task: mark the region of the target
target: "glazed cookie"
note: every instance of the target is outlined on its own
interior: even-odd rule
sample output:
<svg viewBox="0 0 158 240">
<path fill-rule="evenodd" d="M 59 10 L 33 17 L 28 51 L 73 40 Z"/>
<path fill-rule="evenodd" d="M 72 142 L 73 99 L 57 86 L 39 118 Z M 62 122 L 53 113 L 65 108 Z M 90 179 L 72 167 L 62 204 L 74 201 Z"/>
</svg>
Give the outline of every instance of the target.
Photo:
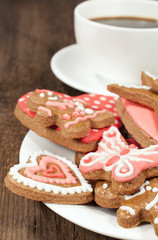
<svg viewBox="0 0 158 240">
<path fill-rule="evenodd" d="M 95 180 L 106 180 L 112 182 L 112 186 L 113 190 L 122 194 L 132 194 L 143 184 L 145 180 L 151 177 L 158 176 L 158 145 L 153 146 L 143 149 L 138 149 L 134 144 L 128 145 L 125 140 L 122 136 L 117 128 L 112 126 L 109 130 L 103 133 L 103 137 L 98 146 L 98 150 L 87 154 L 81 159 L 80 163 L 79 168 L 83 175 L 86 179 Z"/>
<path fill-rule="evenodd" d="M 142 84 L 148 86 L 152 88 L 152 90 L 156 92 L 157 94 L 158 92 L 158 77 L 156 77 L 148 72 L 146 71 L 141 73 L 141 78 Z"/>
<path fill-rule="evenodd" d="M 148 108 L 144 106 L 128 100 L 124 98 L 119 98 L 116 103 L 116 105 L 117 111 L 121 119 L 127 130 L 139 144 L 143 147 L 148 147 L 152 145 L 158 144 L 158 116 L 153 110 Z"/>
<path fill-rule="evenodd" d="M 79 152 L 75 152 L 75 163 L 78 167 L 79 165 L 81 160 L 86 154 L 87 153 Z M 130 137 L 131 138 L 127 138 L 126 140 L 128 144 L 133 144 L 139 148 L 140 149 L 141 148 L 140 144 L 137 143 L 134 139 Z"/>
<path fill-rule="evenodd" d="M 158 236 L 158 178 L 154 178 L 152 179 L 147 181 L 140 187 L 139 192 L 138 192 L 133 195 L 129 196 L 125 196 L 124 200 L 122 201 L 121 206 L 118 210 L 117 213 L 118 221 L 119 225 L 125 228 L 129 228 L 133 227 L 137 225 L 141 222 L 143 221 L 147 221 L 153 224 L 156 235 Z"/>
<path fill-rule="evenodd" d="M 66 138 L 80 138 L 84 137 L 89 133 L 91 128 L 100 129 L 109 126 L 114 123 L 114 114 L 106 109 L 99 110 L 93 109 L 88 107 L 88 103 L 84 100 L 80 98 L 75 97 L 71 98 L 63 97 L 54 93 L 53 91 L 43 90 L 36 89 L 29 97 L 26 103 L 27 107 L 32 111 L 36 113 L 35 119 L 37 124 L 44 126 L 42 127 L 58 126 L 61 130 L 61 134 Z"/>
<path fill-rule="evenodd" d="M 48 139 L 56 143 L 71 149 L 75 151 L 80 151 L 84 152 L 95 151 L 97 148 L 98 143 L 101 138 L 103 133 L 107 128 L 97 129 L 90 129 L 90 133 L 83 138 L 77 139 L 69 139 L 64 137 L 61 133 L 61 131 L 59 127 L 55 126 L 45 127 L 39 124 L 37 124 L 35 116 L 36 116 L 36 112 L 31 111 L 27 106 L 26 103 L 32 93 L 28 93 L 24 95 L 19 99 L 14 112 L 16 117 L 18 118 L 23 125 L 30 129 L 34 131 L 39 135 Z M 121 123 L 117 113 L 116 114 L 115 101 L 114 97 L 108 96 L 99 95 L 91 94 L 84 94 L 82 95 L 77 97 L 77 98 L 82 100 L 87 101 L 89 109 L 90 108 L 96 109 L 100 110 L 105 109 L 109 110 L 113 112 L 115 116 L 115 120 L 114 124 L 116 127 L 120 127 Z M 62 98 L 63 96 L 67 98 L 68 100 L 74 97 L 70 97 L 70 96 L 55 92 L 56 96 L 58 94 Z"/>
<path fill-rule="evenodd" d="M 19 164 L 12 167 L 9 172 L 5 179 L 6 187 L 14 193 L 19 195 L 33 200 L 53 203 L 66 204 L 82 204 L 87 203 L 93 200 L 92 188 L 90 184 L 84 179 L 76 166 L 70 161 L 62 157 L 53 154 L 46 151 L 42 152 L 34 152 L 29 159 L 28 163 L 23 164 Z"/>
<path fill-rule="evenodd" d="M 119 96 L 127 99 L 140 104 L 147 107 L 153 109 L 158 115 L 158 94 L 154 92 L 151 88 L 152 87 L 144 86 L 127 86 L 129 85 L 124 86 L 116 84 L 111 84 L 107 86 L 107 89 L 112 92 L 119 95 Z"/>
</svg>

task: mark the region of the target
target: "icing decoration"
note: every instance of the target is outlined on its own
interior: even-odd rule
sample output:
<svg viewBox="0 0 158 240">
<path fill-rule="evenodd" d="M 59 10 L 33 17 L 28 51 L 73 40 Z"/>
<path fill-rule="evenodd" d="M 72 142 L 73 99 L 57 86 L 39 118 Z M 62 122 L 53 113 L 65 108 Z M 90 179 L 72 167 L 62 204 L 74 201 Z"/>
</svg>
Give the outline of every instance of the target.
<svg viewBox="0 0 158 240">
<path fill-rule="evenodd" d="M 158 116 L 153 110 L 148 108 L 144 106 L 133 102 L 123 98 L 121 98 L 122 103 L 127 112 L 138 127 L 148 134 L 148 135 L 158 142 Z"/>
<path fill-rule="evenodd" d="M 58 99 L 57 96 L 53 96 L 55 97 L 48 97 L 48 100 L 53 100 L 53 101 Z"/>
<path fill-rule="evenodd" d="M 157 191 L 154 191 L 155 187 L 158 191 L 157 187 L 151 185 L 154 183 L 154 185 L 157 184 L 157 179 L 155 178 L 151 179 L 153 180 L 147 181 L 139 188 L 139 192 L 135 194 L 131 195 L 125 195 L 125 202 L 124 200 L 123 204 L 128 204 L 129 201 L 130 205 L 133 204 L 134 201 L 136 205 L 138 208 L 139 204 L 135 201 L 140 201 L 140 205 L 142 204 L 142 206 L 145 201 L 144 208 L 149 211 L 152 207 L 156 206 L 156 205 L 158 202 L 158 195 Z M 125 207 L 128 208 L 128 206 L 121 206 L 120 209 L 125 210 Z M 145 190 L 145 185 L 149 185 L 146 188 Z M 150 188 L 151 191 L 149 191 L 149 186 Z M 142 196 L 139 195 L 144 195 L 144 197 Z M 132 201 L 130 200 L 133 199 Z M 156 192 L 156 196 L 155 194 Z"/>
<path fill-rule="evenodd" d="M 158 218 L 157 216 L 154 220 L 154 224 L 158 224 Z"/>
<path fill-rule="evenodd" d="M 154 201 L 152 201 L 148 204 L 147 204 L 145 208 L 146 210 L 150 210 L 151 208 L 157 204 L 158 200 L 158 193 L 153 200 Z"/>
<path fill-rule="evenodd" d="M 124 227 L 132 227 L 138 224 L 142 221 L 148 221 L 152 223 L 155 229 L 155 233 L 157 234 L 158 214 L 158 210 L 157 212 L 158 206 L 158 193 L 153 191 L 153 189 L 157 188 L 158 182 L 158 178 L 153 178 L 148 181 L 146 181 L 140 189 L 141 190 L 141 194 L 136 193 L 128 197 L 130 197 L 122 201 L 121 206 L 117 211 L 118 221 L 119 224 Z M 151 187 L 151 191 L 147 191 L 147 188 L 148 187 Z M 126 219 L 127 221 L 127 226 L 126 223 Z M 145 185 L 149 186 L 145 187 Z"/>
<path fill-rule="evenodd" d="M 47 170 L 42 172 L 42 175 L 46 177 L 54 177 L 52 178 L 56 177 L 63 178 L 65 177 L 63 173 L 61 173 L 59 168 L 55 165 L 51 165 L 49 169 Z M 53 172 L 57 171 L 56 172 L 56 173 Z"/>
<path fill-rule="evenodd" d="M 112 171 L 112 176 L 116 181 L 121 182 L 126 182 L 131 180 L 135 178 L 144 170 L 154 167 L 158 167 L 158 145 L 154 145 L 144 149 L 139 149 L 133 144 L 129 145 L 127 144 L 119 131 L 116 127 L 113 126 L 103 133 L 103 139 L 100 141 L 99 146 L 97 151 L 89 153 L 82 158 L 80 162 L 79 169 L 80 167 L 81 172 L 86 173 L 93 171 L 100 170 L 104 170 L 107 172 Z"/>
<path fill-rule="evenodd" d="M 70 172 L 68 167 L 61 161 L 53 157 L 47 156 L 43 156 L 38 166 L 29 167 L 25 169 L 24 174 L 25 172 L 26 176 L 36 181 L 48 183 L 66 184 L 70 184 L 77 183 L 76 179 L 74 177 Z M 50 175 L 51 172 L 52 174 L 52 167 L 54 171 L 55 169 L 56 171 L 56 173 Z M 47 165 L 50 164 L 54 164 L 50 166 L 49 170 L 47 170 Z M 42 176 L 37 175 L 37 172 L 42 172 Z M 56 164 L 57 164 L 57 166 L 53 165 Z M 62 170 L 62 172 L 60 171 Z M 64 176 L 65 174 L 65 178 Z M 60 169 L 61 167 L 61 170 Z M 64 179 L 61 179 L 62 178 Z"/>
<path fill-rule="evenodd" d="M 52 116 L 52 114 L 51 110 L 42 106 L 40 106 L 39 108 L 38 106 L 38 111 L 42 111 L 47 113 L 50 118 Z"/>
<path fill-rule="evenodd" d="M 135 215 L 135 210 L 133 208 L 126 206 L 121 206 L 120 209 L 124 210 L 130 213 L 132 216 Z"/>
<path fill-rule="evenodd" d="M 147 191 L 151 191 L 151 186 L 147 186 L 146 189 Z"/>
<path fill-rule="evenodd" d="M 94 118 L 100 113 L 105 113 L 107 110 L 104 109 L 96 112 L 92 115 L 87 115 L 83 117 L 77 117 L 74 121 L 70 121 L 68 122 L 64 125 L 66 129 L 67 128 L 68 128 L 72 125 L 74 125 L 82 121 L 83 121 Z"/>
<path fill-rule="evenodd" d="M 151 88 L 151 87 L 143 85 L 140 86 L 136 85 L 126 85 L 118 84 L 120 88 L 121 87 L 132 88 L 139 89 L 150 90 Z"/>
<path fill-rule="evenodd" d="M 158 192 L 158 188 L 156 187 L 155 186 L 152 190 L 152 192 Z"/>
<path fill-rule="evenodd" d="M 141 195 L 141 194 L 145 193 L 145 188 L 143 187 L 149 184 L 149 181 L 147 181 L 139 188 L 139 192 L 135 193 L 137 194 L 129 195 L 125 195 L 125 200 L 129 200 L 136 197 L 137 196 Z"/>
<path fill-rule="evenodd" d="M 76 100 L 81 103 L 85 103 L 85 101 L 87 102 L 88 106 L 85 110 L 86 114 L 93 114 L 93 108 L 95 111 L 96 106 L 98 110 L 102 110 L 104 109 L 109 110 L 113 112 L 115 116 L 115 120 L 114 127 L 115 125 L 118 129 L 120 127 L 121 123 L 121 122 L 116 110 L 115 103 L 116 98 L 112 96 L 107 96 L 95 94 L 83 94 L 79 96 L 75 97 L 73 97 L 60 93 L 53 91 L 42 89 L 43 90 L 37 89 L 36 88 L 36 92 L 39 94 L 43 93 L 49 95 L 53 96 L 53 92 L 56 96 L 57 95 L 62 98 L 66 98 L 72 100 Z M 98 129 L 97 133 L 94 129 L 91 129 L 89 134 L 83 138 L 82 138 L 79 140 L 85 143 L 88 143 L 92 141 L 96 141 L 101 139 L 102 137 L 103 132 L 109 129 L 109 127 L 105 127 L 107 128 Z M 24 95 L 20 98 L 19 97 L 18 104 L 19 106 L 23 112 L 32 118 L 34 118 L 36 114 L 36 113 L 29 110 L 26 105 L 26 102 L 29 97 L 32 93 L 33 92 L 31 92 Z M 75 111 L 72 114 L 72 116 L 78 117 L 79 115 L 79 113 Z M 95 105 L 95 101 L 99 101 L 101 103 L 96 105 Z M 109 108 L 106 107 L 106 105 L 109 105 Z M 91 112 L 88 111 L 91 110 Z M 59 127 L 58 130 L 60 130 Z"/>
<path fill-rule="evenodd" d="M 104 189 L 108 188 L 108 184 L 106 183 L 104 183 L 103 186 Z"/>
<path fill-rule="evenodd" d="M 71 118 L 72 117 L 68 114 L 63 114 L 62 117 L 64 120 L 70 120 Z"/>
<path fill-rule="evenodd" d="M 68 106 L 70 108 L 74 108 L 74 103 L 70 100 L 64 99 L 63 101 L 65 102 L 57 102 L 47 101 L 46 104 L 48 106 L 53 106 L 58 107 L 59 110 L 64 111 L 68 110 Z"/>
<path fill-rule="evenodd" d="M 31 155 L 30 159 L 31 163 L 27 163 L 15 165 L 11 168 L 9 174 L 13 176 L 11 177 L 14 179 L 19 183 L 21 183 L 32 188 L 36 188 L 39 190 L 44 190 L 47 192 L 51 192 L 51 190 L 54 194 L 58 194 L 61 193 L 65 195 L 69 193 L 70 194 L 85 192 L 92 192 L 93 190 L 91 186 L 83 177 L 79 171 L 76 165 L 75 165 L 70 161 L 65 158 L 53 154 L 46 151 L 39 151 Z M 69 169 L 71 169 L 75 174 L 80 184 L 79 186 L 76 185 L 71 187 L 67 187 L 64 185 L 64 187 L 61 186 L 62 184 L 76 184 L 77 180 L 76 179 L 71 173 Z M 47 169 L 48 164 L 54 168 L 54 166 L 58 166 L 57 167 L 53 173 L 51 173 L 52 169 Z M 18 172 L 22 169 L 26 169 L 24 171 L 25 176 L 24 176 Z M 49 174 L 53 174 L 54 173 L 54 176 L 43 176 Z M 41 157 L 39 164 L 37 161 L 38 157 Z M 60 184 L 60 186 L 57 185 L 52 185 L 55 184 Z M 61 169 L 59 171 L 59 173 L 57 169 Z M 42 173 L 40 175 L 36 173 Z M 42 174 L 43 171 L 44 174 Z M 63 177 L 64 174 L 64 179 Z"/>
<path fill-rule="evenodd" d="M 44 96 L 45 98 L 45 93 L 40 93 L 39 96 L 43 98 Z"/>
<path fill-rule="evenodd" d="M 150 77 L 151 78 L 153 79 L 151 80 L 157 80 L 158 78 L 158 77 L 155 76 L 147 71 L 144 71 L 144 73 Z"/>
</svg>

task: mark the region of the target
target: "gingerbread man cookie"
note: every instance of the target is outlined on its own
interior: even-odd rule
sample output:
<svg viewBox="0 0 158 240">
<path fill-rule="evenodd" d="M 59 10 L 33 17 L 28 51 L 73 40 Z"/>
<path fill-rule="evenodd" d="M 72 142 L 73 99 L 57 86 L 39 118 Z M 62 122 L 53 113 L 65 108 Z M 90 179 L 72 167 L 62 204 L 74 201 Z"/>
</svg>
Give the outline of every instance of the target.
<svg viewBox="0 0 158 240">
<path fill-rule="evenodd" d="M 28 108 L 32 111 L 37 113 L 35 117 L 37 123 L 45 127 L 54 126 L 58 126 L 61 130 L 61 134 L 66 138 L 80 138 L 84 137 L 89 133 L 91 128 L 97 128 L 95 129 L 106 127 L 110 125 L 114 122 L 114 117 L 113 113 L 108 111 L 105 109 L 100 110 L 96 110 L 89 108 L 87 102 L 82 99 L 78 98 L 68 99 L 65 97 L 61 98 L 60 96 L 55 94 L 53 91 L 41 90 L 37 89 L 31 94 L 26 103 Z"/>
<path fill-rule="evenodd" d="M 39 135 L 48 139 L 58 144 L 62 145 L 75 151 L 80 151 L 85 152 L 94 151 L 97 149 L 97 145 L 102 136 L 103 132 L 108 128 L 95 129 L 91 128 L 89 134 L 82 138 L 78 139 L 74 139 L 66 138 L 62 135 L 61 130 L 60 128 L 56 126 L 44 127 L 43 125 L 37 124 L 36 117 L 35 119 L 36 113 L 36 112 L 31 111 L 26 105 L 29 98 L 32 93 L 32 92 L 26 94 L 19 98 L 19 99 L 14 112 L 16 117 L 18 118 L 23 125 L 30 129 L 34 131 Z M 114 113 L 115 119 L 114 126 L 119 127 L 120 127 L 121 124 L 120 119 L 116 111 L 115 104 L 115 98 L 111 96 L 106 96 L 94 94 L 84 94 L 79 96 L 76 98 L 87 102 L 89 108 L 100 110 L 105 109 L 109 110 Z M 77 97 L 71 97 L 67 95 L 61 93 L 53 92 L 57 95 L 58 95 L 62 98 L 66 98 L 70 100 Z M 50 91 L 47 92 L 50 94 Z M 47 90 L 43 90 L 44 92 Z"/>
<path fill-rule="evenodd" d="M 109 181 L 98 181 L 95 186 L 94 189 L 94 201 L 100 206 L 106 208 L 119 208 L 124 199 L 124 195 L 121 194 L 115 191 L 112 187 L 112 183 Z"/>
<path fill-rule="evenodd" d="M 103 138 L 98 145 L 98 151 L 89 153 L 82 158 L 80 162 L 79 168 L 83 175 L 86 179 L 95 180 L 106 180 L 112 182 L 112 188 L 117 192 L 124 194 L 132 194 L 144 183 L 145 179 L 156 176 L 158 176 L 158 145 L 153 146 L 143 149 L 138 149 L 134 144 L 128 145 L 125 140 L 122 136 L 117 128 L 112 126 L 108 131 L 104 132 Z"/>
<path fill-rule="evenodd" d="M 146 181 L 140 188 L 138 192 L 133 195 L 124 197 L 124 201 L 122 201 L 121 205 L 117 212 L 118 221 L 119 225 L 125 228 L 129 228 L 133 227 L 137 225 L 141 222 L 143 221 L 147 221 L 153 224 L 156 235 L 158 236 L 158 178 L 154 178 Z"/>
<path fill-rule="evenodd" d="M 62 157 L 53 154 L 46 151 L 42 152 L 34 152 L 29 159 L 28 163 L 23 164 L 19 164 L 12 167 L 9 172 L 5 179 L 5 183 L 7 188 L 16 194 L 33 200 L 53 203 L 66 204 L 83 204 L 92 201 L 93 197 L 92 192 L 93 191 L 91 185 L 84 179 L 76 166 L 70 161 Z"/>
</svg>

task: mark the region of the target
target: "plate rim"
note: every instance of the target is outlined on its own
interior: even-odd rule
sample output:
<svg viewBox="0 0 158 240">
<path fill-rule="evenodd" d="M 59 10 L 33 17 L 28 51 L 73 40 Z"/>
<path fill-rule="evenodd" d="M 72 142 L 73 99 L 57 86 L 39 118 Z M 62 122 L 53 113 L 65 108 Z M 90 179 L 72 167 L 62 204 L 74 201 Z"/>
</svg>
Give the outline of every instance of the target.
<svg viewBox="0 0 158 240">
<path fill-rule="evenodd" d="M 73 49 L 73 52 L 75 48 L 79 48 L 83 49 L 76 43 L 69 45 L 57 51 L 51 58 L 50 62 L 50 66 L 51 70 L 58 79 L 62 82 L 69 86 L 81 91 L 86 92 L 92 93 L 95 94 L 100 94 L 110 96 L 116 96 L 116 94 L 109 92 L 106 88 L 106 83 L 105 86 L 105 91 L 101 92 L 99 91 L 101 90 L 94 91 L 97 89 L 93 90 L 91 89 L 93 88 L 87 89 L 88 85 L 81 86 L 78 82 L 74 81 L 63 73 L 63 72 L 59 70 L 56 63 L 60 60 L 65 53 L 66 55 L 68 51 Z M 86 86 L 86 90 L 85 87 L 85 86 Z M 99 81 L 99 78 L 98 79 Z"/>
</svg>

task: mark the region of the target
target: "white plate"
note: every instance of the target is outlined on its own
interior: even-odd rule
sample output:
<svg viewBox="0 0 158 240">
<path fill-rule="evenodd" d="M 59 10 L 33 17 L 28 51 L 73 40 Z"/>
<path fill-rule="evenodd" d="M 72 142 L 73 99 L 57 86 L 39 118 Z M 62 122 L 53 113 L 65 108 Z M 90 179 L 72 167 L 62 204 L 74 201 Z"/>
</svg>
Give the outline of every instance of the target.
<svg viewBox="0 0 158 240">
<path fill-rule="evenodd" d="M 154 230 L 151 224 L 147 223 L 148 224 L 141 224 L 135 228 L 129 229 L 125 229 L 120 227 L 117 223 L 117 219 L 116 214 L 114 210 L 106 209 L 99 207 L 94 204 L 84 205 L 69 205 L 49 204 L 45 203 L 47 207 L 48 207 L 55 212 L 66 219 L 82 227 L 101 234 L 122 239 L 135 240 L 158 240 L 154 233 Z M 61 146 L 57 145 L 50 141 L 44 138 L 40 137 L 32 131 L 30 130 L 26 135 L 21 145 L 19 158 L 20 162 L 26 162 L 31 154 L 35 151 L 46 150 L 67 158 L 74 162 L 74 156 L 75 156 L 74 152 L 68 149 Z"/>
<path fill-rule="evenodd" d="M 53 72 L 61 81 L 70 86 L 82 91 L 90 93 L 95 93 L 99 94 L 112 95 L 106 88 L 106 85 L 109 84 L 109 80 L 101 76 L 96 74 L 94 66 L 93 60 L 79 45 L 75 44 L 74 44 L 60 50 L 52 57 L 50 65 Z"/>
</svg>

